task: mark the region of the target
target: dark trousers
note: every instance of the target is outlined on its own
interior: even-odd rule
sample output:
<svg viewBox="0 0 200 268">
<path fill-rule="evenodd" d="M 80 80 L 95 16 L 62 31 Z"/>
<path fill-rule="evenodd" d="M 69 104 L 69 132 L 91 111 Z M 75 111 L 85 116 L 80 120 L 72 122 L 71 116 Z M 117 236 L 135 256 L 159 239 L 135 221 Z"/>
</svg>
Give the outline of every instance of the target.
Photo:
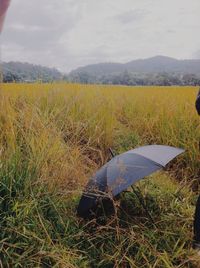
<svg viewBox="0 0 200 268">
<path fill-rule="evenodd" d="M 195 243 L 200 244 L 200 196 L 199 196 L 196 204 L 196 208 L 194 218 L 194 237 Z"/>
</svg>

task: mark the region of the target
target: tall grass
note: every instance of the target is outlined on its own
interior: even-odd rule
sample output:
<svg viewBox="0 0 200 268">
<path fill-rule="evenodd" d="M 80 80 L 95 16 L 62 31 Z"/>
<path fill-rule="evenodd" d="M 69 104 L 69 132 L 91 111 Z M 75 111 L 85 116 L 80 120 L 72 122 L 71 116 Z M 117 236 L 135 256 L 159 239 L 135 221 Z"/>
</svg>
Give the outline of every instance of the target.
<svg viewBox="0 0 200 268">
<path fill-rule="evenodd" d="M 196 88 L 188 87 L 183 88 L 151 87 L 111 87 L 87 85 L 56 84 L 17 84 L 3 85 L 0 94 L 0 226 L 0 266 L 5 267 L 197 267 L 197 258 L 191 249 L 193 216 L 195 196 L 190 189 L 190 184 L 199 177 L 199 141 L 200 135 L 199 120 L 194 107 Z M 175 174 L 181 184 L 160 173 L 156 176 L 139 184 L 146 204 L 156 224 L 152 224 L 132 193 L 125 194 L 122 199 L 122 210 L 117 208 L 117 216 L 106 219 L 106 223 L 102 225 L 94 221 L 84 222 L 77 218 L 75 212 L 82 188 L 92 173 L 109 159 L 108 147 L 112 147 L 117 154 L 140 145 L 156 143 L 186 148 L 186 153 L 177 159 L 170 168 L 171 175 Z"/>
</svg>

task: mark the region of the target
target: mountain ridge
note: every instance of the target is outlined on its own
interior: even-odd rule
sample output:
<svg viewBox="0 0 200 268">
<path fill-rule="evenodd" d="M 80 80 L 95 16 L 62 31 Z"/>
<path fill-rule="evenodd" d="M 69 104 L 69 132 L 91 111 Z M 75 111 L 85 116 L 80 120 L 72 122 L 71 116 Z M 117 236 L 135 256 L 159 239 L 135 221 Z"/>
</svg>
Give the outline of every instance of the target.
<svg viewBox="0 0 200 268">
<path fill-rule="evenodd" d="M 5 62 L 2 64 L 3 74 L 3 82 L 35 82 L 39 81 L 43 82 L 64 81 L 87 84 L 104 84 L 127 85 L 163 85 L 167 86 L 174 85 L 200 85 L 200 60 L 196 59 L 179 60 L 169 57 L 159 55 L 154 57 L 143 59 L 133 60 L 126 63 L 115 63 L 111 62 L 94 64 L 80 67 L 67 74 L 62 73 L 55 68 L 46 67 L 29 63 L 15 62 Z"/>
<path fill-rule="evenodd" d="M 172 72 L 185 74 L 188 73 L 196 74 L 200 75 L 200 59 L 177 59 L 170 57 L 159 55 L 144 59 L 138 59 L 130 61 L 126 63 L 119 63 L 109 62 L 86 65 L 86 66 L 79 67 L 71 71 L 70 74 L 73 74 L 79 72 L 86 72 L 92 74 L 109 74 L 119 72 L 123 72 L 125 71 L 138 73 L 156 73 L 165 72 L 174 73 Z"/>
</svg>

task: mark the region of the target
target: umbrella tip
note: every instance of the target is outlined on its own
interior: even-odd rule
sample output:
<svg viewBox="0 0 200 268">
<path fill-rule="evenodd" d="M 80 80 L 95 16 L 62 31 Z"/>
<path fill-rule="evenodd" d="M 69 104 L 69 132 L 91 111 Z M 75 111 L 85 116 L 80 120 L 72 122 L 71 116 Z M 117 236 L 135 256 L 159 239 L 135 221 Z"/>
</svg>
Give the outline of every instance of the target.
<svg viewBox="0 0 200 268">
<path fill-rule="evenodd" d="M 115 154 L 111 148 L 109 148 L 109 151 L 112 157 L 115 157 Z"/>
</svg>

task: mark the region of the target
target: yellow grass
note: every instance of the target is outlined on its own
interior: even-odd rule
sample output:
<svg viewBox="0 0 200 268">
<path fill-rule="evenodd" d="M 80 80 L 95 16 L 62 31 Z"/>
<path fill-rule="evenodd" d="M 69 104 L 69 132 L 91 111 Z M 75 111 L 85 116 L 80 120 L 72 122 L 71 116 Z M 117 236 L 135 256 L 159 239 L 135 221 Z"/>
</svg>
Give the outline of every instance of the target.
<svg viewBox="0 0 200 268">
<path fill-rule="evenodd" d="M 113 146 L 117 152 L 144 144 L 164 144 L 186 148 L 186 153 L 176 165 L 177 174 L 193 178 L 199 174 L 199 155 L 200 124 L 194 105 L 197 89 L 193 87 L 129 87 L 89 85 L 54 83 L 52 84 L 4 84 L 1 89 L 0 123 L 1 131 L 0 136 L 1 158 L 6 159 L 16 152 L 23 152 L 23 156 L 29 161 L 30 168 L 34 168 L 40 179 L 63 184 L 70 180 L 71 184 L 82 182 L 95 167 L 103 164 L 109 156 L 107 149 Z M 126 148 L 122 147 L 125 141 Z M 135 134 L 134 142 L 132 137 Z M 130 140 L 130 144 L 126 143 Z"/>
<path fill-rule="evenodd" d="M 94 267 L 98 262 L 98 267 L 198 267 L 196 263 L 196 254 L 191 249 L 194 195 L 188 187 L 184 187 L 161 173 L 154 177 L 141 182 L 141 187 L 146 203 L 156 222 L 157 226 L 151 226 L 148 220 L 144 222 L 145 214 L 134 195 L 127 196 L 126 204 L 128 216 L 127 221 L 122 216 L 120 229 L 113 221 L 104 227 L 82 222 L 75 215 L 76 207 L 82 186 L 87 182 L 90 174 L 109 159 L 108 147 L 111 147 L 118 153 L 146 144 L 163 144 L 185 148 L 187 153 L 176 159 L 170 167 L 170 171 L 175 174 L 176 178 L 190 185 L 199 175 L 199 159 L 200 122 L 194 106 L 197 88 L 193 87 L 132 87 L 88 85 L 54 83 L 52 84 L 3 84 L 0 91 L 0 190 L 1 240 L 0 260 L 5 266 L 28 267 L 40 267 L 44 264 L 50 267 Z M 72 191 L 79 194 L 66 195 Z"/>
</svg>

